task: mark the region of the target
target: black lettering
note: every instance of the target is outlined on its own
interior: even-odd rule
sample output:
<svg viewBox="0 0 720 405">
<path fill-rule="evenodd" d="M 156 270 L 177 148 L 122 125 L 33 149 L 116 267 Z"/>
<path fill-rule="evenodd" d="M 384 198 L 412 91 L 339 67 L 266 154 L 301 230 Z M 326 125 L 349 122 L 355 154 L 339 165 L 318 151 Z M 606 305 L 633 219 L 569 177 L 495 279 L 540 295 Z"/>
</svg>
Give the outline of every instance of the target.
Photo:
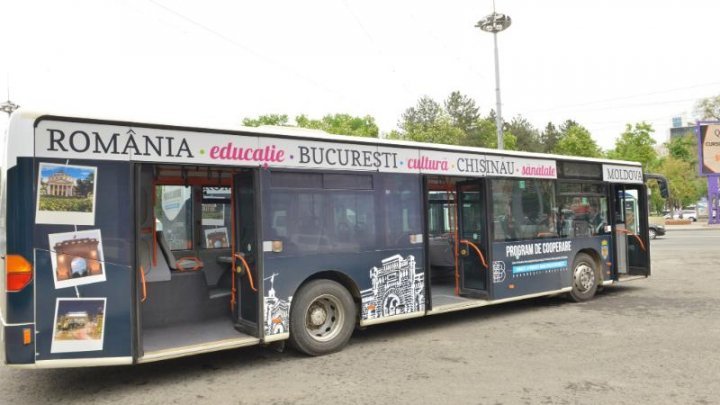
<svg viewBox="0 0 720 405">
<path fill-rule="evenodd" d="M 337 164 L 337 161 L 331 159 L 330 155 L 332 151 L 337 157 L 338 150 L 333 148 L 330 148 L 326 151 L 325 156 L 325 160 L 329 165 L 334 166 Z"/>
<path fill-rule="evenodd" d="M 120 154 L 117 150 L 117 139 L 120 134 L 118 133 L 113 134 L 107 144 L 104 144 L 101 137 L 98 132 L 93 132 L 95 139 L 95 144 L 94 153 L 103 153 Z"/>
<path fill-rule="evenodd" d="M 352 165 L 355 166 L 360 166 L 360 152 L 356 150 L 352 150 Z"/>
<path fill-rule="evenodd" d="M 84 152 L 88 150 L 90 146 L 90 139 L 88 134 L 82 131 L 78 131 L 73 132 L 70 136 L 70 146 L 73 151 L 80 153 Z M 83 147 L 78 147 L 76 144 L 76 140 L 78 137 L 84 140 L 84 143 Z"/>
<path fill-rule="evenodd" d="M 50 132 L 50 148 L 47 150 L 53 151 L 57 151 L 61 150 L 66 152 L 68 151 L 61 143 L 64 139 L 65 135 L 62 131 L 55 129 L 47 129 L 48 132 Z M 56 149 L 55 146 L 56 145 L 61 149 Z M 58 136 L 56 139 L 56 135 Z"/>
<path fill-rule="evenodd" d="M 141 155 L 140 151 L 137 146 L 136 141 L 135 143 L 134 137 L 130 136 L 129 136 L 126 144 L 124 148 L 122 153 L 127 155 L 128 153 L 129 155 L 128 151 L 131 147 L 134 151 L 133 155 L 134 154 L 137 155 Z"/>
<path fill-rule="evenodd" d="M 175 157 L 179 157 L 181 156 L 181 152 L 185 152 L 186 156 L 186 157 L 190 158 L 194 158 L 194 157 L 185 138 L 183 138 L 180 145 L 178 152 Z M 168 140 L 173 139 L 171 138 L 167 138 Z M 158 137 L 161 138 L 163 137 Z"/>
<path fill-rule="evenodd" d="M 368 151 L 363 151 L 363 166 L 365 166 L 366 167 L 371 165 L 372 152 Z"/>
<path fill-rule="evenodd" d="M 150 148 L 152 148 L 157 156 L 161 156 L 163 154 L 161 153 L 162 147 L 162 141 L 163 137 L 161 136 L 156 137 L 158 141 L 157 145 L 153 143 L 151 137 L 147 136 L 144 136 L 145 142 L 145 151 L 144 155 L 146 156 L 150 156 L 151 154 L 149 152 Z"/>
<path fill-rule="evenodd" d="M 310 162 L 310 158 L 308 148 L 304 146 L 299 146 L 300 156 L 299 163 L 304 164 L 306 164 Z"/>
</svg>

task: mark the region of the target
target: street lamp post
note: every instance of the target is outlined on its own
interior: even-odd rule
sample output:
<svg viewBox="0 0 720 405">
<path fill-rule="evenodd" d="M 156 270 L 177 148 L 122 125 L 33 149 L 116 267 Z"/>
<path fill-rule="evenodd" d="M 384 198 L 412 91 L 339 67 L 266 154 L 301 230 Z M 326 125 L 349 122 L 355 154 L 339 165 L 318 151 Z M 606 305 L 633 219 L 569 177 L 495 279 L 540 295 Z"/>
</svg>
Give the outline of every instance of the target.
<svg viewBox="0 0 720 405">
<path fill-rule="evenodd" d="M 495 66 L 496 88 L 496 116 L 497 138 L 498 149 L 502 150 L 504 148 L 503 141 L 503 134 L 501 110 L 500 82 L 499 75 L 499 62 L 497 40 L 497 33 L 498 33 L 508 28 L 511 24 L 511 19 L 508 15 L 497 13 L 495 11 L 493 1 L 493 13 L 480 20 L 475 26 L 479 28 L 483 31 L 492 33 L 494 38 L 494 52 Z"/>
</svg>

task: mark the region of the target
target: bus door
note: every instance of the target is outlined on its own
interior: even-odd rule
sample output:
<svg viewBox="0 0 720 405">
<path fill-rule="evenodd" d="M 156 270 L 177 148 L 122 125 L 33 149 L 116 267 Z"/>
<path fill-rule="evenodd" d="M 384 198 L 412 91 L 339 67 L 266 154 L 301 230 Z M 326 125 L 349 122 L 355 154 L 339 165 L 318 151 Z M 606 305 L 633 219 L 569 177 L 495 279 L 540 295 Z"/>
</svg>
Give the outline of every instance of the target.
<svg viewBox="0 0 720 405">
<path fill-rule="evenodd" d="M 457 183 L 458 236 L 458 264 L 460 277 L 459 284 L 460 295 L 488 298 L 488 241 L 485 188 L 485 179 Z"/>
<path fill-rule="evenodd" d="M 256 199 L 258 195 L 256 185 L 258 183 L 255 170 L 245 169 L 234 175 L 233 181 L 234 229 L 234 276 L 236 311 L 236 327 L 243 332 L 257 337 L 259 328 L 259 290 L 262 286 L 261 260 L 262 256 L 258 249 L 258 223 L 259 211 Z"/>
<path fill-rule="evenodd" d="M 650 272 L 648 229 L 647 194 L 644 185 L 630 185 L 618 184 L 613 186 L 614 213 L 615 247 L 616 251 L 615 266 L 618 277 L 633 275 L 648 276 Z"/>
</svg>

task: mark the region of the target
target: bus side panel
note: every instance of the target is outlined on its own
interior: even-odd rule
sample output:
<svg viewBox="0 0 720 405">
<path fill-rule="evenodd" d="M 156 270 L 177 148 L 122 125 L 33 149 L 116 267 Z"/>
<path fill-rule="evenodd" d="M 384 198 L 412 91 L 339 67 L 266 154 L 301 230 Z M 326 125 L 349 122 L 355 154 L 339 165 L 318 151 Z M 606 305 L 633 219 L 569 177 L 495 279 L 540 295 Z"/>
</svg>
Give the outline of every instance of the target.
<svg viewBox="0 0 720 405">
<path fill-rule="evenodd" d="M 65 166 L 64 172 L 81 177 L 73 167 L 88 167 L 95 171 L 94 219 L 92 225 L 65 224 L 62 215 L 52 216 L 56 224 L 35 224 L 36 294 L 37 360 L 79 359 L 86 358 L 129 357 L 133 355 L 132 310 L 134 293 L 134 224 L 132 176 L 131 164 L 124 162 L 89 161 L 61 161 L 44 159 L 45 174 L 40 172 L 39 161 L 37 169 L 38 176 L 48 176 L 56 166 Z M 97 266 L 93 269 L 95 257 L 102 258 L 101 275 L 96 274 Z M 65 260 L 64 272 L 72 272 L 69 277 L 60 275 L 60 260 Z M 85 270 L 85 275 L 75 272 Z M 38 181 L 36 177 L 35 182 L 36 193 Z M 53 265 L 53 254 L 57 258 Z"/>
<path fill-rule="evenodd" d="M 273 252 L 266 252 L 264 257 L 265 277 L 264 320 L 265 336 L 286 332 L 289 324 L 285 322 L 279 323 L 273 319 L 288 319 L 293 295 L 300 286 L 302 282 L 316 273 L 330 271 L 342 273 L 351 279 L 359 291 L 360 316 L 362 320 L 370 320 L 425 310 L 424 255 L 423 248 L 372 251 L 353 253 L 318 254 L 292 257 L 273 257 Z"/>
<path fill-rule="evenodd" d="M 32 225 L 34 221 L 34 204 L 30 203 L 33 199 L 33 158 L 17 158 L 17 165 L 7 171 L 7 227 L 7 254 L 19 254 L 31 263 L 33 262 L 32 235 Z M 34 278 L 27 287 L 18 292 L 6 293 L 7 323 L 30 323 L 34 322 L 33 303 L 33 292 L 35 284 Z M 33 343 L 28 345 L 23 344 L 23 329 L 32 325 L 24 326 L 6 327 L 5 332 L 5 343 L 6 363 L 11 364 L 25 364 L 34 362 L 35 350 Z"/>
<path fill-rule="evenodd" d="M 304 281 L 316 274 L 325 272 L 340 273 L 352 282 L 361 320 L 367 321 L 425 311 L 425 257 L 422 239 L 422 189 L 420 176 L 376 173 L 364 174 L 373 176 L 373 189 L 354 190 L 347 188 L 272 188 L 269 172 L 262 172 L 263 201 L 264 275 L 263 286 L 264 296 L 262 321 L 265 336 L 288 333 L 289 317 L 293 296 Z M 308 212 L 308 206 L 300 207 L 301 203 L 293 197 L 321 192 L 324 197 L 306 198 L 304 203 L 323 201 L 322 208 L 314 212 L 320 217 L 316 225 L 290 226 L 293 221 L 302 223 Z M 343 238 L 341 220 L 348 211 L 353 211 L 350 229 L 357 229 L 351 238 Z M 273 240 L 283 241 L 283 252 L 273 252 L 271 248 Z M 277 199 L 280 195 L 292 195 L 283 204 Z M 354 204 L 342 205 L 345 199 L 353 200 Z M 353 195 L 364 195 L 354 200 Z M 364 220 L 357 219 L 368 215 Z"/>
<path fill-rule="evenodd" d="M 612 262 L 610 244 L 611 240 L 610 235 L 602 235 L 593 237 L 581 238 L 538 239 L 503 243 L 493 243 L 493 299 L 502 299 L 550 291 L 554 291 L 572 286 L 572 267 L 575 256 L 582 250 L 593 251 L 599 260 L 603 280 L 609 280 L 609 271 L 608 262 Z"/>
</svg>

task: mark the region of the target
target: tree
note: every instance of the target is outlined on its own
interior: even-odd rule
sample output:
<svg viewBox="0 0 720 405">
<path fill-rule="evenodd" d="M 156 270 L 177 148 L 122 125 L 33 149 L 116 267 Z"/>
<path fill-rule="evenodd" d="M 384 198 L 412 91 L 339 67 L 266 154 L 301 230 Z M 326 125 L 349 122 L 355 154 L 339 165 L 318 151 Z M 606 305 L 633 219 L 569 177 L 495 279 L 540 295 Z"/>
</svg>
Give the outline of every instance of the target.
<svg viewBox="0 0 720 405">
<path fill-rule="evenodd" d="M 602 152 L 600 148 L 594 140 L 588 130 L 578 124 L 574 125 L 568 126 L 566 131 L 556 145 L 553 151 L 555 153 L 563 155 L 567 155 L 591 157 L 602 157 Z"/>
<path fill-rule="evenodd" d="M 654 130 L 651 125 L 644 122 L 634 124 L 634 128 L 631 124 L 626 124 L 626 129 L 616 141 L 614 149 L 608 152 L 608 157 L 612 159 L 625 160 L 641 162 L 644 170 L 648 170 L 656 165 L 657 157 L 657 153 L 654 148 L 656 141 L 652 138 L 651 134 Z"/>
<path fill-rule="evenodd" d="M 368 115 L 364 117 L 355 117 L 348 114 L 334 114 L 332 115 L 326 115 L 320 120 L 311 119 L 304 115 L 297 116 L 295 119 L 298 126 L 304 128 L 319 129 L 332 134 L 347 135 L 367 137 L 378 137 L 379 129 L 375 122 L 374 118 Z"/>
<path fill-rule="evenodd" d="M 295 125 L 289 124 L 287 115 L 272 114 L 270 115 L 262 115 L 257 118 L 247 118 L 243 119 L 243 125 L 247 126 L 256 127 L 263 125 L 290 126 L 295 126 L 303 128 L 318 129 L 333 134 L 358 136 L 369 137 L 377 137 L 379 133 L 379 129 L 375 122 L 374 118 L 368 115 L 363 117 L 355 117 L 348 114 L 330 114 L 326 115 L 321 119 L 312 119 L 303 114 L 295 117 Z"/>
<path fill-rule="evenodd" d="M 696 113 L 701 119 L 710 120 L 720 120 L 720 95 L 716 96 L 710 97 L 699 100 L 696 105 Z"/>
<path fill-rule="evenodd" d="M 402 115 L 398 126 L 406 133 L 418 130 L 423 130 L 436 124 L 443 114 L 442 108 L 438 103 L 428 96 L 422 96 L 419 100 L 416 106 L 408 108 Z"/>
<path fill-rule="evenodd" d="M 481 118 L 478 107 L 476 105 L 474 100 L 462 94 L 458 91 L 453 91 L 445 101 L 444 104 L 445 109 L 451 120 L 451 124 L 455 127 L 460 129 L 468 134 L 474 129 Z"/>
<path fill-rule="evenodd" d="M 461 145 L 468 146 L 493 148 L 497 148 L 497 143 L 496 126 L 494 118 L 487 117 L 485 118 L 481 118 L 477 120 L 475 126 L 466 135 L 461 141 Z M 504 143 L 506 146 L 509 141 L 507 136 L 512 136 L 514 143 L 514 137 L 510 134 L 504 134 Z"/>
<path fill-rule="evenodd" d="M 247 118 L 243 118 L 243 125 L 251 127 L 258 127 L 264 125 L 286 126 L 290 126 L 288 123 L 288 116 L 285 114 L 280 115 L 278 114 L 272 114 L 268 115 L 262 115 L 255 119 Z"/>
<path fill-rule="evenodd" d="M 516 115 L 507 126 L 506 130 L 516 138 L 516 142 L 513 149 L 524 151 L 533 152 L 543 152 L 543 148 L 538 131 L 524 118 L 520 115 Z M 509 147 L 505 149 L 510 149 Z"/>
<path fill-rule="evenodd" d="M 540 141 L 542 145 L 542 152 L 547 153 L 551 153 L 554 149 L 560 137 L 560 133 L 553 124 L 552 122 L 548 122 L 544 130 L 540 136 Z"/>
<path fill-rule="evenodd" d="M 679 208 L 696 202 L 706 191 L 706 181 L 698 176 L 689 176 L 690 173 L 696 173 L 696 169 L 691 163 L 675 158 L 671 155 L 661 160 L 657 170 L 667 178 L 669 187 L 670 195 L 668 201 L 668 206 L 675 208 Z"/>
<path fill-rule="evenodd" d="M 669 155 L 677 159 L 695 164 L 698 158 L 697 153 L 697 139 L 694 135 L 691 134 L 680 137 L 673 138 L 665 144 Z"/>
</svg>

